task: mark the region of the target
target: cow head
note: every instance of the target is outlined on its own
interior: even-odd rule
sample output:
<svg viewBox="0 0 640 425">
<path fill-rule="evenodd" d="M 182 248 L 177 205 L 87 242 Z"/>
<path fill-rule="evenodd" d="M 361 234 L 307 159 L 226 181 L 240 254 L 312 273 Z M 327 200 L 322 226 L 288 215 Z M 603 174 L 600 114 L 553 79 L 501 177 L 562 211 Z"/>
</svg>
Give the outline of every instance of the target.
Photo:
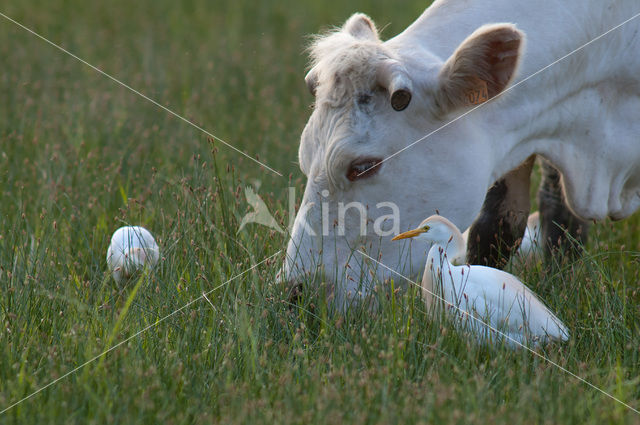
<svg viewBox="0 0 640 425">
<path fill-rule="evenodd" d="M 513 78 L 519 59 L 524 35 L 511 24 L 486 25 L 474 32 L 447 58 L 440 58 L 430 52 L 428 46 L 410 45 L 398 38 L 382 43 L 372 21 L 365 15 L 355 14 L 338 30 L 316 39 L 310 49 L 313 64 L 306 78 L 307 86 L 315 97 L 313 112 L 302 134 L 299 152 L 300 166 L 308 181 L 288 246 L 283 273 L 286 280 L 298 280 L 321 269 L 327 282 L 334 284 L 336 299 L 344 301 L 349 295 L 358 296 L 370 290 L 372 278 L 385 278 L 393 275 L 382 267 L 365 268 L 366 261 L 356 250 L 362 250 L 401 273 L 415 276 L 424 266 L 427 246 L 413 246 L 410 253 L 407 245 L 390 241 L 394 234 L 418 224 L 427 216 L 439 212 L 464 229 L 470 224 L 480 209 L 487 189 L 491 183 L 496 135 L 489 133 L 490 124 L 471 114 L 434 133 L 425 140 L 412 145 L 476 104 L 500 94 Z"/>
</svg>

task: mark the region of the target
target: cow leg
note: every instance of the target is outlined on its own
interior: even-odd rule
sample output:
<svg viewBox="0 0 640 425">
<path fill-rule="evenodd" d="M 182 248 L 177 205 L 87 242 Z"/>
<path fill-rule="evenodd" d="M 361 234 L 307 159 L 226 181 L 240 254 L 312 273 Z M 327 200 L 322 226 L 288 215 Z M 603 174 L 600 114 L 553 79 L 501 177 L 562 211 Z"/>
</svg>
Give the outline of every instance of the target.
<svg viewBox="0 0 640 425">
<path fill-rule="evenodd" d="M 505 265 L 514 251 L 518 248 L 525 231 L 530 207 L 529 189 L 530 185 L 530 176 L 535 159 L 533 155 L 517 168 L 511 171 L 490 187 L 479 215 L 470 228 L 467 243 L 467 263 L 472 264 L 477 264 L 500 268 Z"/>
<path fill-rule="evenodd" d="M 545 255 L 549 257 L 555 249 L 576 256 L 580 251 L 580 246 L 586 244 L 588 237 L 588 231 L 590 223 L 574 215 L 567 206 L 561 185 L 561 173 L 546 160 L 541 160 L 542 179 L 538 193 L 538 200 L 541 219 L 541 233 Z"/>
</svg>

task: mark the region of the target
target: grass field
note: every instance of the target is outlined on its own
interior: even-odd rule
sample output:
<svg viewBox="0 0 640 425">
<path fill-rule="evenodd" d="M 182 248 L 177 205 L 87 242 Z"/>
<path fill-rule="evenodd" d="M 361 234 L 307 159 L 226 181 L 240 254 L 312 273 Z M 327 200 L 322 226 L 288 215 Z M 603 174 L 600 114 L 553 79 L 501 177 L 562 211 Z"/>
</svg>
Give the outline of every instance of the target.
<svg viewBox="0 0 640 425">
<path fill-rule="evenodd" d="M 150 0 L 105 2 L 16 0 L 2 3 L 1 11 L 283 173 L 281 178 L 219 144 L 212 145 L 205 135 L 1 17 L 0 24 L 0 361 L 0 411 L 89 360 L 285 247 L 286 236 L 252 224 L 236 235 L 240 219 L 248 211 L 243 188 L 260 180 L 259 193 L 283 223 L 287 223 L 287 186 L 303 188 L 304 178 L 296 163 L 299 137 L 313 102 L 303 83 L 305 35 L 344 21 L 354 10 L 370 14 L 388 37 L 406 27 L 426 6 L 426 2 L 367 0 L 299 2 L 223 2 Z M 344 316 L 328 314 L 324 297 L 310 294 L 297 306 L 288 305 L 274 277 L 284 258 L 281 254 L 208 294 L 212 304 L 200 300 L 0 415 L 0 423 L 345 423 L 640 424 L 640 415 L 528 352 L 478 346 L 448 324 L 427 317 L 414 290 L 381 300 L 378 314 L 356 308 Z M 622 222 L 597 224 L 584 257 L 514 270 L 556 310 L 571 330 L 571 342 L 543 349 L 543 355 L 635 408 L 640 408 L 640 216 Z M 128 223 L 144 225 L 154 232 L 164 253 L 159 268 L 120 288 L 106 271 L 105 254 L 113 230 Z"/>
</svg>

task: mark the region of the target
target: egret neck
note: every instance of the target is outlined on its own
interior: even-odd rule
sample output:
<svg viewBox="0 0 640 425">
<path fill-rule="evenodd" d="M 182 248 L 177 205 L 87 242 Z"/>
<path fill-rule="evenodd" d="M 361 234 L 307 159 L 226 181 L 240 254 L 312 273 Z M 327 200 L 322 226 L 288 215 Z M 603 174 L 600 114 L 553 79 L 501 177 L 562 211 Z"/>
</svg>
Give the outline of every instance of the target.
<svg viewBox="0 0 640 425">
<path fill-rule="evenodd" d="M 423 290 L 423 296 L 428 307 L 434 306 L 437 299 L 435 295 L 442 296 L 441 288 L 437 288 L 439 282 L 434 281 L 433 275 L 442 276 L 447 272 L 453 263 L 463 263 L 466 255 L 466 244 L 462 234 L 456 226 L 447 219 L 441 216 L 437 216 L 422 222 L 418 228 L 400 234 L 392 239 L 395 240 L 410 238 L 432 242 L 432 246 L 429 251 L 424 271 L 422 284 Z M 428 237 L 426 234 L 427 230 L 429 233 Z"/>
<path fill-rule="evenodd" d="M 423 290 L 423 297 L 429 309 L 437 305 L 443 294 L 441 285 L 441 281 L 448 271 L 455 259 L 464 259 L 466 254 L 466 245 L 462 236 L 458 228 L 451 228 L 450 226 L 451 234 L 447 241 L 443 247 L 442 242 L 435 242 L 430 249 L 428 255 L 423 276 L 422 286 Z M 433 276 L 438 276 L 436 281 Z"/>
</svg>

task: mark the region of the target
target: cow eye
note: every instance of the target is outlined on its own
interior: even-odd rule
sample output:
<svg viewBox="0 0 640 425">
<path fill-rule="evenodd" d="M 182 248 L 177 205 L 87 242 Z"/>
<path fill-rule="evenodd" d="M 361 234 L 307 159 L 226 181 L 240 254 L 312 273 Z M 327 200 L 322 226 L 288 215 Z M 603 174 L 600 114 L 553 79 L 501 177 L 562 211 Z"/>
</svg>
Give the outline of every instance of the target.
<svg viewBox="0 0 640 425">
<path fill-rule="evenodd" d="M 347 172 L 347 178 L 351 181 L 355 181 L 360 179 L 369 177 L 373 175 L 379 171 L 382 160 L 369 158 L 370 159 L 359 159 L 351 163 Z"/>
</svg>

